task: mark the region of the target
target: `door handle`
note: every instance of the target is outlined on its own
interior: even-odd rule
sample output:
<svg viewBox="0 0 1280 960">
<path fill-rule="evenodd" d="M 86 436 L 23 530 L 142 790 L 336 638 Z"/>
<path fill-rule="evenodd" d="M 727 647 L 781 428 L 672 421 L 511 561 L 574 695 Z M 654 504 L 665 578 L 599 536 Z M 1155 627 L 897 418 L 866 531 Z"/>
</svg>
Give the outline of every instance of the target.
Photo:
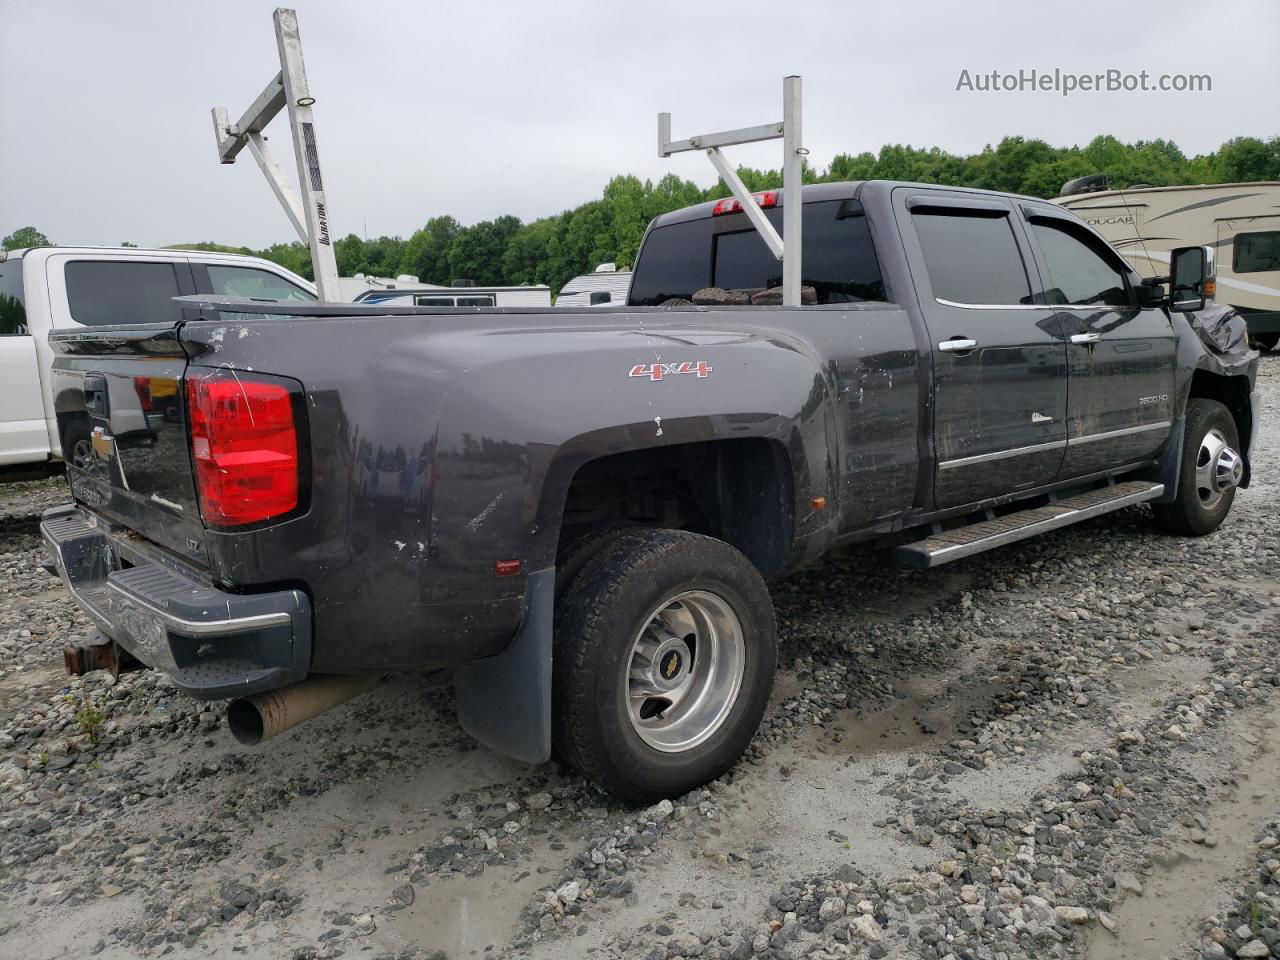
<svg viewBox="0 0 1280 960">
<path fill-rule="evenodd" d="M 1101 334 L 1097 332 L 1087 332 L 1072 335 L 1070 338 L 1071 343 L 1076 344 L 1092 344 L 1101 341 Z"/>
<path fill-rule="evenodd" d="M 972 339 L 960 337 L 955 337 L 950 339 L 938 342 L 938 350 L 945 352 L 964 352 L 972 350 L 977 346 L 977 342 Z"/>
</svg>

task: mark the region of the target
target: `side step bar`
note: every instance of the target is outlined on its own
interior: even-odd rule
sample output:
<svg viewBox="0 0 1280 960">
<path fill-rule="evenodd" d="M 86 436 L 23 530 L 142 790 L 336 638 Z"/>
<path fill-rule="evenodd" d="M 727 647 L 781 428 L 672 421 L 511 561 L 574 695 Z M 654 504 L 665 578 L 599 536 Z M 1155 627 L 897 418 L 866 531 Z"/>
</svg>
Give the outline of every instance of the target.
<svg viewBox="0 0 1280 960">
<path fill-rule="evenodd" d="M 1157 498 L 1164 493 L 1164 484 L 1143 481 L 1129 481 L 1063 499 L 1050 504 L 934 534 L 922 540 L 900 546 L 896 550 L 896 560 L 906 566 L 927 568 L 936 566 Z"/>
</svg>

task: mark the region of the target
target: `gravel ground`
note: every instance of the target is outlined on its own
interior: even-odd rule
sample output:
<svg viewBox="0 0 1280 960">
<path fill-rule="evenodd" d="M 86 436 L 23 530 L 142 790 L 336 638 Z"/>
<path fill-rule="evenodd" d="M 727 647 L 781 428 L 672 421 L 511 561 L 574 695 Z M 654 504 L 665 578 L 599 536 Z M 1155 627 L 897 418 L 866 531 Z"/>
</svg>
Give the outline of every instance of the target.
<svg viewBox="0 0 1280 960">
<path fill-rule="evenodd" d="M 1140 508 L 930 572 L 895 571 L 874 556 L 828 560 L 775 586 L 781 636 L 780 676 L 767 718 L 744 763 L 710 787 L 642 811 L 621 807 L 565 769 L 526 767 L 478 748 L 455 726 L 450 687 L 434 677 L 404 677 L 252 751 L 229 738 L 219 708 L 186 699 L 154 672 L 64 678 L 59 648 L 89 625 L 39 563 L 38 512 L 66 498 L 63 480 L 0 486 L 0 955 L 26 958 L 178 956 L 437 958 L 829 958 L 1280 957 L 1280 484 L 1280 357 L 1270 356 L 1260 374 L 1266 405 L 1254 480 L 1219 533 L 1196 541 L 1158 535 Z"/>
</svg>

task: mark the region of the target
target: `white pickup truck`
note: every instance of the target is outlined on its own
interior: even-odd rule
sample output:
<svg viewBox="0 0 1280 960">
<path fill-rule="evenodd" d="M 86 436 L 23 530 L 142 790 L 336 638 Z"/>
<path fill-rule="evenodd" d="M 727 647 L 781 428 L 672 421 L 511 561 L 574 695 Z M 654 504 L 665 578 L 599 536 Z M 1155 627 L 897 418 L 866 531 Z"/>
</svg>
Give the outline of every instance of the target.
<svg viewBox="0 0 1280 960">
<path fill-rule="evenodd" d="M 91 455 L 90 434 L 59 437 L 49 374 L 52 356 L 47 340 L 50 330 L 131 323 L 169 322 L 182 316 L 173 296 L 206 293 L 289 300 L 316 300 L 314 285 L 270 261 L 251 257 L 189 250 L 51 246 L 0 252 L 0 481 L 44 476 L 64 456 Z M 178 399 L 140 379 L 133 385 L 138 398 L 114 406 L 118 411 L 130 411 L 134 422 L 115 426 L 143 443 L 166 417 L 178 417 Z"/>
</svg>

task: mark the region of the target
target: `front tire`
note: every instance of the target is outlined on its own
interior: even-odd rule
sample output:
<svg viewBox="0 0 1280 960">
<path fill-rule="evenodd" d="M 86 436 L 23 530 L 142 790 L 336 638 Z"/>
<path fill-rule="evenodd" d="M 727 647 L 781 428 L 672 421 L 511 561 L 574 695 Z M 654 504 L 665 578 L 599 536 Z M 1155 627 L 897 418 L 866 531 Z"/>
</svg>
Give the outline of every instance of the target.
<svg viewBox="0 0 1280 960">
<path fill-rule="evenodd" d="M 723 774 L 738 760 L 753 736 L 769 699 L 776 662 L 775 621 L 770 597 L 761 575 L 742 553 L 720 540 L 682 531 L 638 530 L 619 533 L 576 577 L 556 614 L 553 697 L 553 739 L 556 751 L 583 774 L 626 802 L 643 803 L 678 796 Z"/>
<path fill-rule="evenodd" d="M 1236 488 L 1243 474 L 1243 463 L 1236 424 L 1228 409 L 1219 402 L 1204 398 L 1193 398 L 1188 402 L 1184 443 L 1177 496 L 1172 503 L 1152 505 L 1157 523 L 1168 532 L 1184 536 L 1203 536 L 1216 530 L 1226 518 L 1232 506 Z"/>
<path fill-rule="evenodd" d="M 1256 348 L 1262 351 L 1267 351 L 1274 350 L 1280 342 L 1280 332 L 1270 332 L 1266 333 L 1253 334 L 1250 338 Z"/>
</svg>

